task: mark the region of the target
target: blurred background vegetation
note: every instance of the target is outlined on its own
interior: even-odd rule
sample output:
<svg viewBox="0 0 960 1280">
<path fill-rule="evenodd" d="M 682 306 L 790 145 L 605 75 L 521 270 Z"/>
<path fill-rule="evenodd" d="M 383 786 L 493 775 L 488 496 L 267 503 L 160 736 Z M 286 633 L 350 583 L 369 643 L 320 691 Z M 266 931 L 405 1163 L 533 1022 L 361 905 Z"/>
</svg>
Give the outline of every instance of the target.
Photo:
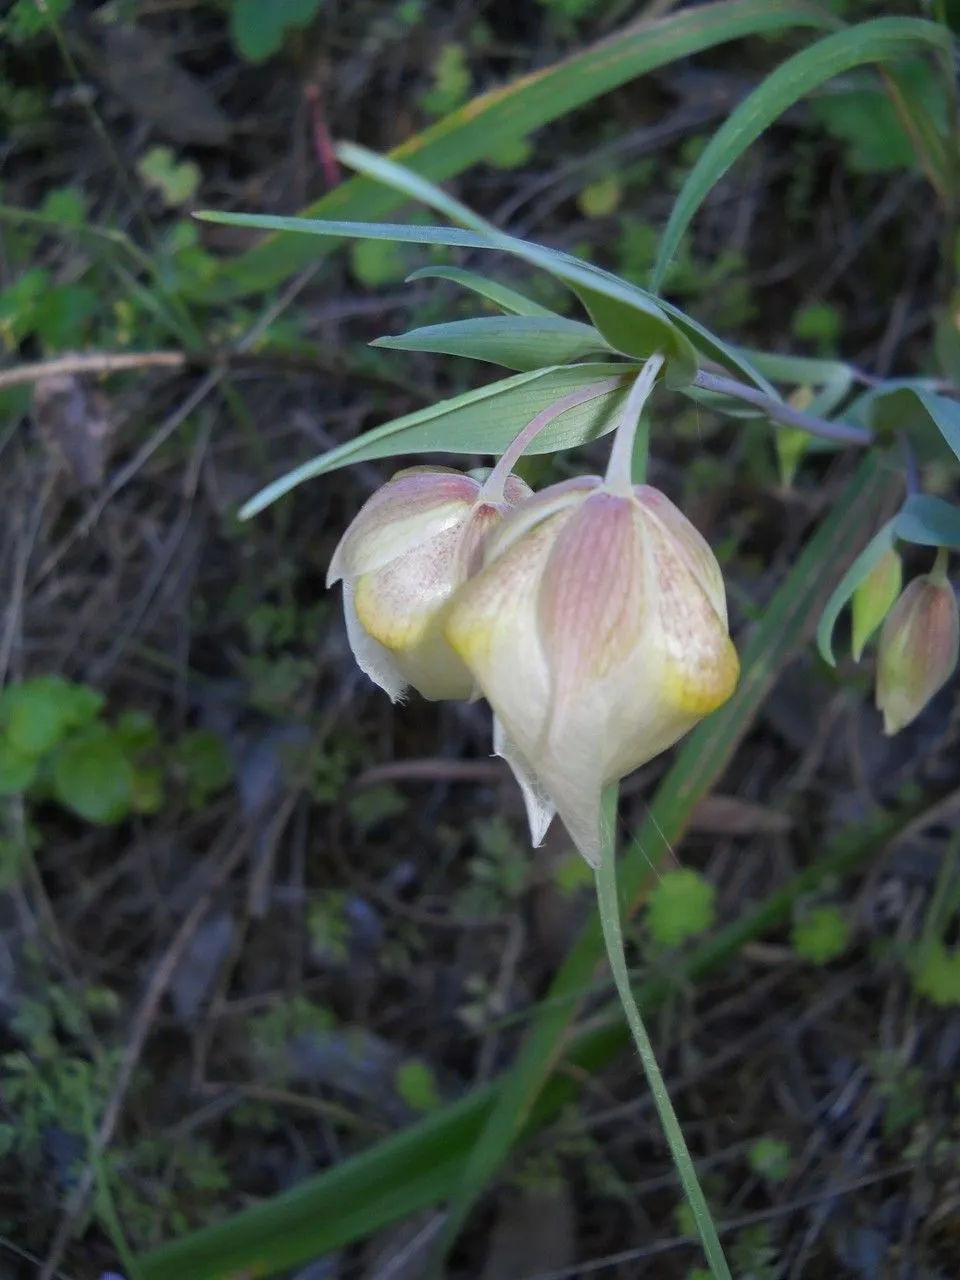
<svg viewBox="0 0 960 1280">
<path fill-rule="evenodd" d="M 626 25 L 718 6 L 616 0 L 13 0 L 0 23 L 0 1276 L 192 1278 L 286 1274 L 306 1280 L 423 1278 L 449 1159 L 469 1156 L 481 1103 L 551 1006 L 542 1000 L 593 911 L 588 870 L 557 829 L 531 853 L 516 788 L 490 750 L 482 706 L 390 705 L 353 667 L 325 569 L 344 524 L 393 467 L 368 463 L 308 485 L 246 525 L 239 505 L 282 470 L 388 419 L 492 380 L 489 365 L 367 347 L 380 335 L 483 311 L 483 302 L 436 278 L 403 282 L 419 266 L 477 265 L 470 253 L 372 241 L 303 250 L 291 266 L 254 249 L 260 233 L 192 220 L 199 208 L 295 213 L 341 185 L 331 142 L 348 138 L 385 152 L 434 125 L 453 147 L 477 95 L 608 40 L 614 58 Z M 677 398 L 655 422 L 651 476 L 708 536 L 724 566 L 738 639 L 767 622 L 762 691 L 703 771 L 680 828 L 642 851 L 661 871 L 637 902 L 629 942 L 665 1072 L 739 1277 L 955 1277 L 960 1256 L 960 954 L 957 949 L 960 715 L 952 686 L 901 736 L 882 737 L 868 666 L 829 668 L 800 643 L 816 624 L 818 576 L 841 569 L 875 527 L 889 492 L 863 502 L 848 488 L 858 461 L 841 452 L 802 457 L 760 420 L 729 421 Z M 883 76 L 867 69 L 840 77 L 781 117 L 713 191 L 668 273 L 665 295 L 732 342 L 818 358 L 841 357 L 875 377 L 928 373 L 960 385 L 956 224 L 935 196 Z M 691 1226 L 603 973 L 590 959 L 584 981 L 562 997 L 594 1039 L 559 1072 L 551 1104 L 518 1127 L 448 1262 L 449 1277 L 698 1276 Z M 675 194 L 712 133 L 761 78 L 811 37 L 789 28 L 705 49 L 502 138 L 450 188 L 495 223 L 646 283 Z M 623 786 L 623 833 L 651 835 L 646 805 L 672 761 L 656 760 Z M 935 122 L 947 113 L 943 86 L 919 55 L 898 66 L 899 83 Z M 821 7 L 848 21 L 893 14 L 950 19 L 951 5 L 836 0 Z M 191 1236 L 295 1189 L 278 1218 L 253 1218 L 229 1259 L 221 1235 Z M 496 274 L 547 306 L 576 315 L 568 293 L 509 261 Z M 524 464 L 536 484 L 598 466 L 591 447 Z M 793 614 L 777 591 L 798 564 L 808 585 Z M 810 552 L 812 532 L 839 504 L 850 516 Z M 925 488 L 950 494 L 952 475 L 923 459 Z M 425 1136 L 415 1155 L 384 1140 L 409 1130 Z M 356 1184 L 316 1181 L 341 1167 L 356 1170 Z M 162 1251 L 180 1236 L 201 1241 L 191 1254 Z"/>
</svg>

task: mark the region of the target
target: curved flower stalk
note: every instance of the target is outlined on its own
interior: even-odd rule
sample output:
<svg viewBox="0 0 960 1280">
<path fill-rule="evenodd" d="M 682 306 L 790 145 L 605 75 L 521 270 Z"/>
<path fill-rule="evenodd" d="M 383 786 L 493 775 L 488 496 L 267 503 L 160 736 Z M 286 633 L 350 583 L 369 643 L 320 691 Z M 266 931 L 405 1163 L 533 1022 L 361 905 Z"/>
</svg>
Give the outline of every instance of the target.
<svg viewBox="0 0 960 1280">
<path fill-rule="evenodd" d="M 876 704 L 883 714 L 885 734 L 893 735 L 913 721 L 956 670 L 960 653 L 960 618 L 956 595 L 946 575 L 947 551 L 941 547 L 932 572 L 913 579 L 904 590 L 887 616 L 880 635 L 877 665 Z"/>
<path fill-rule="evenodd" d="M 398 472 L 364 504 L 336 548 L 327 575 L 328 588 L 342 579 L 346 627 L 351 648 L 360 668 L 396 702 L 411 685 L 429 700 L 474 697 L 474 677 L 444 639 L 443 624 L 452 596 L 481 564 L 484 542 L 506 512 L 531 495 L 529 487 L 516 476 L 495 469 L 485 481 L 445 467 L 415 467 Z"/>
<path fill-rule="evenodd" d="M 636 382 L 617 431 L 606 476 L 577 478 L 551 487 L 522 503 L 490 536 L 484 552 L 484 568 L 461 587 L 444 617 L 444 635 L 495 711 L 495 749 L 508 761 L 523 789 L 534 843 L 541 839 L 555 811 L 560 814 L 575 845 L 592 866 L 599 865 L 601 845 L 601 794 L 604 789 L 675 743 L 704 716 L 726 702 L 736 686 L 740 664 L 729 637 L 724 586 L 719 566 L 706 541 L 666 496 L 650 486 L 631 484 L 630 463 L 640 412 L 663 361 L 652 356 Z"/>
</svg>

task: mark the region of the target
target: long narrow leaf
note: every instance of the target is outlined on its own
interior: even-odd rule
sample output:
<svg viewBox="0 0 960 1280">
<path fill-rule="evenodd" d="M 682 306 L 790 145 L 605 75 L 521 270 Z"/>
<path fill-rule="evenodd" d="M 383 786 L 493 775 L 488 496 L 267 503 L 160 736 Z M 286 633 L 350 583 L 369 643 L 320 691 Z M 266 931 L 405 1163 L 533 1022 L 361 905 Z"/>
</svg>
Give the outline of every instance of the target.
<svg viewBox="0 0 960 1280">
<path fill-rule="evenodd" d="M 660 350 L 671 360 L 671 380 L 680 386 L 691 378 L 697 367 L 695 348 L 680 327 L 668 319 L 663 308 L 647 292 L 611 274 L 597 271 L 567 254 L 503 234 L 492 228 L 483 232 L 452 227 L 304 219 L 254 214 L 232 214 L 204 211 L 195 215 L 202 220 L 230 225 L 266 228 L 316 236 L 357 238 L 498 251 L 510 254 L 546 271 L 571 286 L 584 303 L 598 329 L 614 348 L 628 354 L 646 357 Z"/>
<path fill-rule="evenodd" d="M 478 97 L 393 151 L 392 157 L 436 182 L 463 172 L 505 145 L 654 69 L 724 43 L 759 34 L 800 27 L 828 29 L 839 24 L 815 5 L 781 0 L 722 0 L 673 14 L 655 22 L 637 22 L 572 56 Z M 216 277 L 197 286 L 197 295 L 208 300 L 228 300 L 274 289 L 286 278 L 332 251 L 332 245 L 317 245 L 289 238 L 272 238 L 225 262 Z M 400 205 L 398 194 L 363 177 L 343 183 L 304 211 L 304 216 L 346 219 L 379 219 Z"/>
<path fill-rule="evenodd" d="M 516 1077 L 515 1072 L 329 1170 L 226 1221 L 167 1245 L 140 1261 L 144 1280 L 230 1280 L 243 1272 L 258 1280 L 356 1241 L 407 1214 L 442 1203 L 467 1168 L 469 1153 Z M 665 837 L 675 843 L 697 798 L 709 789 L 732 751 L 723 735 L 743 735 L 781 665 L 794 653 L 843 565 L 849 543 L 885 498 L 890 481 L 868 457 L 775 596 L 744 652 L 744 676 L 736 699 L 689 739 L 653 803 L 650 818 L 621 862 L 619 873 L 624 901 L 636 905 L 649 877 L 646 855 L 663 847 L 657 824 L 669 816 L 672 820 Z M 733 957 L 746 942 L 786 919 L 796 899 L 816 888 L 827 875 L 848 872 L 899 832 L 913 813 L 901 813 L 843 841 L 755 909 L 702 945 L 679 965 L 674 976 L 680 982 L 697 980 Z M 601 1069 L 627 1041 L 622 1020 L 616 1018 L 573 1037 L 567 1061 L 574 1070 L 552 1077 L 525 1110 L 525 1120 L 510 1141 L 521 1138 L 553 1117 L 575 1094 L 577 1078 Z M 602 953 L 598 925 L 591 921 L 544 1003 L 543 1011 L 558 1010 L 551 1024 L 562 1041 Z M 642 983 L 636 994 L 642 1008 L 654 1008 L 674 990 L 673 980 L 660 974 Z M 708 757 L 702 770 L 696 763 L 701 750 Z"/>
<path fill-rule="evenodd" d="M 679 193 L 662 238 L 652 277 L 652 288 L 659 290 L 684 234 L 707 195 L 737 159 L 784 112 L 829 79 L 861 65 L 897 60 L 912 46 L 920 45 L 943 55 L 952 75 L 952 49 L 949 31 L 935 23 L 913 18 L 876 18 L 831 34 L 782 63 L 737 107 L 704 150 Z"/>
<path fill-rule="evenodd" d="M 631 364 L 587 363 L 525 372 L 457 396 L 389 422 L 306 462 L 267 486 L 241 509 L 241 519 L 250 518 L 307 480 L 357 462 L 415 453 L 489 454 L 497 457 L 526 424 L 550 405 L 582 393 L 577 404 L 571 404 L 537 435 L 527 451 L 532 454 L 568 449 L 598 437 L 613 429 L 636 367 Z"/>
</svg>

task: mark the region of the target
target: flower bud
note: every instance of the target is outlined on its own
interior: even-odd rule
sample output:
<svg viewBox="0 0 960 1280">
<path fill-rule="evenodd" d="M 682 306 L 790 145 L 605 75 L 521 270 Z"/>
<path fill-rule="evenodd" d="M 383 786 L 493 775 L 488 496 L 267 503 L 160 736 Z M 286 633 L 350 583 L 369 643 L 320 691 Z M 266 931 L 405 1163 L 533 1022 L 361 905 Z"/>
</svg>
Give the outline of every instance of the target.
<svg viewBox="0 0 960 1280">
<path fill-rule="evenodd" d="M 662 493 L 646 485 L 635 485 L 609 478 L 586 477 L 557 484 L 526 501 L 492 533 L 486 547 L 483 569 L 460 589 L 444 620 L 445 635 L 495 710 L 495 750 L 507 760 L 521 784 L 535 844 L 558 811 L 580 853 L 594 866 L 599 863 L 601 791 L 670 746 L 699 721 L 729 698 L 738 680 L 739 662 L 728 633 L 724 586 L 718 563 L 702 536 Z"/>
<path fill-rule="evenodd" d="M 474 678 L 444 639 L 442 624 L 452 595 L 481 564 L 484 541 L 508 510 L 531 493 L 517 476 L 508 475 L 498 493 L 486 493 L 480 480 L 448 468 L 420 467 L 399 471 L 363 505 L 336 548 L 327 576 L 327 587 L 342 579 L 347 633 L 353 654 L 362 670 L 396 702 L 409 684 L 428 699 L 467 698 L 475 692 Z"/>
<path fill-rule="evenodd" d="M 884 620 L 900 594 L 902 583 L 902 561 L 898 552 L 891 548 L 883 556 L 868 575 L 855 589 L 852 599 L 852 626 L 851 647 L 853 659 L 858 662 L 865 647 L 871 637 Z"/>
<path fill-rule="evenodd" d="M 883 623 L 878 650 L 876 689 L 876 706 L 883 712 L 885 733 L 892 736 L 913 721 L 955 671 L 960 653 L 960 618 L 955 592 L 945 576 L 946 554 L 940 551 L 934 571 L 910 581 Z"/>
</svg>

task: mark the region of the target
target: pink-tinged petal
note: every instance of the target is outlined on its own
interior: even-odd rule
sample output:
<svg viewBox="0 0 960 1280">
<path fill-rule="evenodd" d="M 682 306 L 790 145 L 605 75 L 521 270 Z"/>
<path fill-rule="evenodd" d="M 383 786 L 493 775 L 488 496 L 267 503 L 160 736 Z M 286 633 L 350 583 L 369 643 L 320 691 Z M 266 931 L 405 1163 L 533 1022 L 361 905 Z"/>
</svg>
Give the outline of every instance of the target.
<svg viewBox="0 0 960 1280">
<path fill-rule="evenodd" d="M 420 642 L 433 617 L 447 602 L 459 583 L 456 575 L 461 529 L 459 524 L 394 558 L 392 562 L 378 571 L 365 573 L 355 579 L 355 606 L 360 623 L 373 638 L 391 650 L 410 650 Z"/>
<path fill-rule="evenodd" d="M 483 502 L 477 502 L 462 528 L 457 559 L 458 582 L 463 582 L 480 570 L 484 562 L 485 550 L 490 538 L 501 525 L 504 518 L 504 508 Z"/>
<path fill-rule="evenodd" d="M 525 500 L 507 514 L 502 524 L 493 531 L 488 541 L 485 552 L 485 564 L 490 563 L 504 554 L 516 543 L 539 525 L 557 515 L 575 508 L 603 482 L 597 477 L 576 477 L 557 484 Z"/>
<path fill-rule="evenodd" d="M 493 726 L 493 744 L 494 754 L 506 761 L 520 787 L 525 807 L 530 832 L 532 848 L 540 846 L 556 813 L 556 807 L 546 793 L 542 783 L 529 763 L 510 738 L 500 720 L 494 715 Z"/>
<path fill-rule="evenodd" d="M 355 660 L 362 671 L 395 702 L 401 701 L 408 682 L 399 671 L 394 657 L 391 652 L 369 635 L 358 620 L 354 603 L 353 583 L 345 581 L 343 587 L 343 607 L 348 641 Z"/>
<path fill-rule="evenodd" d="M 664 539 L 669 542 L 674 553 L 681 558 L 710 601 L 721 622 L 726 626 L 727 620 L 726 592 L 720 567 L 707 541 L 681 511 L 661 492 L 648 485 L 635 486 L 635 497 L 644 514 L 659 525 Z"/>
<path fill-rule="evenodd" d="M 601 800 L 604 781 L 601 775 L 600 763 L 603 747 L 602 717 L 589 716 L 572 718 L 570 727 L 578 729 L 577 736 L 570 736 L 562 742 L 554 741 L 537 762 L 541 784 L 555 803 L 557 812 L 577 850 L 594 869 L 600 866 L 602 845 L 601 816 Z"/>
<path fill-rule="evenodd" d="M 729 699 L 736 686 L 739 675 L 739 659 L 729 637 L 724 619 L 718 616 L 711 599 L 677 553 L 675 543 L 651 526 L 646 543 L 659 623 L 655 636 L 663 652 L 664 660 L 662 695 L 679 715 L 691 715 L 698 719 L 716 709 Z"/>
<path fill-rule="evenodd" d="M 885 734 L 894 735 L 915 719 L 956 670 L 960 653 L 960 614 L 955 593 L 949 582 L 924 575 L 912 580 L 903 591 L 884 622 L 878 647 L 876 695 L 876 705 L 883 713 Z"/>
<path fill-rule="evenodd" d="M 536 582 L 564 517 L 556 517 L 538 526 L 521 541 L 463 585 L 452 600 L 444 625 L 448 642 L 473 673 L 478 684 L 518 751 L 536 767 L 535 751 L 550 709 L 549 674 L 536 631 Z"/>
<path fill-rule="evenodd" d="M 599 491 L 591 495 L 566 522 L 552 547 L 540 584 L 538 599 L 539 635 L 551 669 L 554 714 L 550 736 L 564 735 L 566 712 L 571 700 L 586 695 L 587 688 L 625 661 L 637 644 L 644 622 L 646 585 L 644 552 L 631 501 Z"/>
<path fill-rule="evenodd" d="M 327 576 L 327 586 L 343 578 L 377 571 L 422 542 L 453 528 L 469 514 L 479 491 L 477 482 L 459 473 L 439 473 L 432 471 L 419 471 L 413 474 L 404 474 L 387 483 L 365 503 L 345 533 L 334 553 Z"/>
<path fill-rule="evenodd" d="M 515 474 L 511 473 L 507 478 L 504 484 L 504 496 L 508 506 L 515 507 L 528 500 L 533 496 L 533 491 L 525 481 Z"/>
</svg>

